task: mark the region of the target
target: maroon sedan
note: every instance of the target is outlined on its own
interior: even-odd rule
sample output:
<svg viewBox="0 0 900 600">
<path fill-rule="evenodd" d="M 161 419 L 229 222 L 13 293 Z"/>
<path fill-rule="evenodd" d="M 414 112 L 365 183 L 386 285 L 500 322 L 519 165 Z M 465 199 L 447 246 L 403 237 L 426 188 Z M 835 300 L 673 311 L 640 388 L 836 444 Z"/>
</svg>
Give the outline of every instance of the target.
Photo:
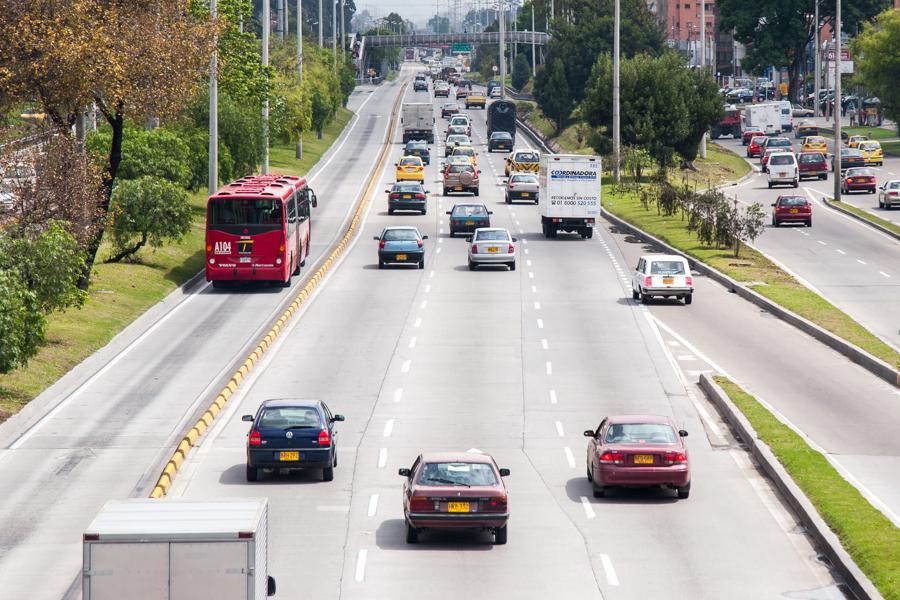
<svg viewBox="0 0 900 600">
<path fill-rule="evenodd" d="M 407 527 L 406 538 L 407 543 L 417 543 L 421 530 L 460 529 L 485 530 L 493 532 L 495 544 L 506 544 L 509 514 L 508 507 L 508 493 L 502 478 L 509 475 L 509 469 L 499 468 L 493 458 L 488 455 L 471 453 L 420 454 L 410 468 L 399 468 L 399 474 L 405 478 L 403 493 L 403 507 Z"/>
<path fill-rule="evenodd" d="M 753 137 L 758 136 L 765 136 L 765 131 L 758 127 L 749 127 L 743 131 L 742 136 L 742 143 L 744 146 L 748 145 L 751 141 Z"/>
<path fill-rule="evenodd" d="M 593 487 L 593 495 L 597 498 L 604 496 L 606 489 L 613 487 L 638 487 L 663 486 L 676 490 L 678 498 L 684 499 L 689 497 L 691 481 L 687 450 L 682 438 L 688 435 L 685 430 L 677 430 L 670 417 L 646 415 L 607 416 L 595 430 L 587 430 L 583 434 L 590 439 L 587 449 L 587 476 Z"/>
<path fill-rule="evenodd" d="M 774 208 L 772 214 L 772 226 L 777 227 L 784 223 L 794 222 L 795 223 L 803 223 L 808 227 L 812 227 L 812 205 L 805 196 L 795 195 L 780 195 L 772 205 Z"/>
<path fill-rule="evenodd" d="M 820 152 L 802 152 L 798 155 L 799 179 L 802 180 L 808 177 L 816 177 L 823 180 L 827 179 L 828 167 L 827 161 L 825 155 Z"/>
<path fill-rule="evenodd" d="M 876 189 L 877 185 L 875 172 L 869 168 L 848 168 L 843 175 L 841 185 L 842 193 L 847 194 L 858 191 L 866 191 L 873 194 L 876 193 Z"/>
</svg>

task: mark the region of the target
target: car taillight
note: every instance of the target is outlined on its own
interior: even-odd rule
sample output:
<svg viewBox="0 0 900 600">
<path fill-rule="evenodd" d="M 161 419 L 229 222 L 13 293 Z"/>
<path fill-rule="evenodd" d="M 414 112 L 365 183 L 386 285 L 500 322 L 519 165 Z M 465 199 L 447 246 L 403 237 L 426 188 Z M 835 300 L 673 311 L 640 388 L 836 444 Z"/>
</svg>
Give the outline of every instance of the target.
<svg viewBox="0 0 900 600">
<path fill-rule="evenodd" d="M 318 440 L 318 444 L 321 448 L 321 446 L 331 446 L 331 437 L 327 429 L 323 429 L 319 431 Z"/>
<path fill-rule="evenodd" d="M 652 277 L 650 276 L 645 276 L 643 283 L 644 287 L 650 287 L 652 284 Z"/>
<path fill-rule="evenodd" d="M 692 276 L 686 276 L 685 281 L 686 285 L 689 286 L 693 286 L 693 280 Z"/>
<path fill-rule="evenodd" d="M 598 461 L 602 464 L 623 464 L 623 456 L 621 452 L 616 452 L 606 451 L 601 454 Z"/>
<path fill-rule="evenodd" d="M 434 503 L 435 502 L 424 496 L 411 496 L 409 505 L 412 512 L 430 512 L 435 510 Z"/>
<path fill-rule="evenodd" d="M 249 440 L 248 442 L 250 446 L 257 446 L 261 445 L 261 436 L 259 432 L 255 430 L 252 430 L 249 436 Z"/>
<path fill-rule="evenodd" d="M 415 199 L 425 199 L 425 195 L 421 193 L 417 193 L 415 197 L 417 198 Z"/>
<path fill-rule="evenodd" d="M 471 248 L 471 252 L 474 254 L 476 254 L 478 253 L 478 249 L 477 244 L 472 244 Z"/>
<path fill-rule="evenodd" d="M 850 177 L 852 178 L 847 178 L 847 183 L 854 183 L 854 178 Z"/>
<path fill-rule="evenodd" d="M 507 510 L 508 502 L 506 497 L 492 497 L 484 499 L 484 509 L 489 512 L 502 512 Z"/>
<path fill-rule="evenodd" d="M 385 246 L 385 240 L 380 240 L 379 245 L 379 246 L 382 250 Z"/>
<path fill-rule="evenodd" d="M 508 186 L 509 189 L 513 189 L 515 186 L 516 185 L 512 183 L 511 182 Z"/>
<path fill-rule="evenodd" d="M 423 247 L 423 240 L 417 240 L 417 244 L 419 248 Z"/>
<path fill-rule="evenodd" d="M 664 457 L 665 463 L 669 465 L 676 464 L 683 464 L 687 462 L 687 458 L 685 453 L 679 452 L 667 451 Z"/>
<path fill-rule="evenodd" d="M 397 199 L 399 198 L 399 194 L 395 193 L 391 193 L 390 195 L 390 199 Z"/>
<path fill-rule="evenodd" d="M 515 251 L 514 245 L 510 243 L 508 246 L 508 254 L 513 254 Z"/>
</svg>

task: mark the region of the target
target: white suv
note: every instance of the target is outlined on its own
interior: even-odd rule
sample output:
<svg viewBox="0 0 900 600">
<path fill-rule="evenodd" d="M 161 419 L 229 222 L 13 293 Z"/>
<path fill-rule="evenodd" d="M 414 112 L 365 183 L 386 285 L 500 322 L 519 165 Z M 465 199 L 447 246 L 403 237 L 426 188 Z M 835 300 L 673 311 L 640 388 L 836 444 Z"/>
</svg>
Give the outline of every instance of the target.
<svg viewBox="0 0 900 600">
<path fill-rule="evenodd" d="M 768 185 L 770 189 L 777 184 L 787 184 L 797 188 L 799 184 L 799 170 L 796 156 L 790 152 L 778 152 L 773 154 L 769 157 L 767 165 Z"/>
</svg>

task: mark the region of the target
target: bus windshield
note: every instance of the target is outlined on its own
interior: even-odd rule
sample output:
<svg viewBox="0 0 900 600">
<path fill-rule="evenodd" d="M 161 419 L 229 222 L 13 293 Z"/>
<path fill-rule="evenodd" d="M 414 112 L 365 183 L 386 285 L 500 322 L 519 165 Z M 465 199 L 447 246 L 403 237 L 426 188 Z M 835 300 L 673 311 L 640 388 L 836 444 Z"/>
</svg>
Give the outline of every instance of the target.
<svg viewBox="0 0 900 600">
<path fill-rule="evenodd" d="M 209 214 L 209 225 L 213 227 L 227 225 L 235 226 L 262 225 L 267 229 L 274 228 L 281 228 L 283 224 L 282 203 L 279 198 L 217 198 L 210 203 Z"/>
</svg>

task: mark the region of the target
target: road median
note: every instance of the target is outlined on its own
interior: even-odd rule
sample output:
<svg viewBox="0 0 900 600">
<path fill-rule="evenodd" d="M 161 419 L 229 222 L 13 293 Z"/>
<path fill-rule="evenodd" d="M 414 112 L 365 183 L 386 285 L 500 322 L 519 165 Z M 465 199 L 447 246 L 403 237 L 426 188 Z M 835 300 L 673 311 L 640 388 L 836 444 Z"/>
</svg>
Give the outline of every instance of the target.
<svg viewBox="0 0 900 600">
<path fill-rule="evenodd" d="M 867 211 L 847 203 L 836 201 L 831 197 L 824 197 L 823 200 L 826 206 L 849 216 L 862 222 L 871 227 L 895 239 L 900 240 L 900 227 Z"/>
</svg>

